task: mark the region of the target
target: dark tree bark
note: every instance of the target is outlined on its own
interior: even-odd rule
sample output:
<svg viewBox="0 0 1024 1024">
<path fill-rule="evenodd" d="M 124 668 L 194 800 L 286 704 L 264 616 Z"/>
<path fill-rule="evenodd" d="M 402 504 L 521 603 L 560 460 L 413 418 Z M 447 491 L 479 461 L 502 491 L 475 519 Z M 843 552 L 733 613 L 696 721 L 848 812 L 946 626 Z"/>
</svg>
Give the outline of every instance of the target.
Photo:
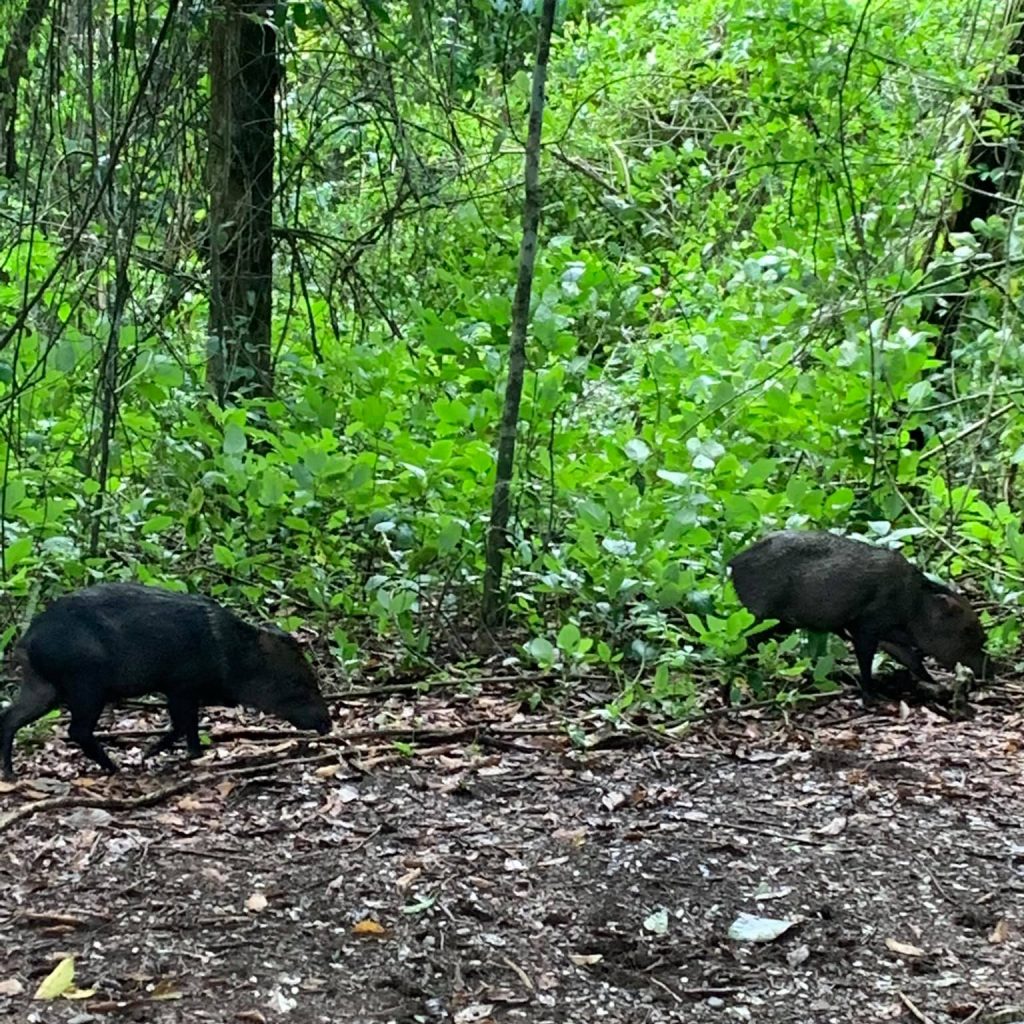
<svg viewBox="0 0 1024 1024">
<path fill-rule="evenodd" d="M 275 28 L 267 22 L 269 5 L 248 0 L 227 0 L 214 25 L 210 59 L 211 111 L 209 170 L 211 224 L 210 229 L 210 310 L 207 384 L 222 404 L 231 394 L 270 395 L 272 386 L 271 319 L 272 257 L 272 202 L 274 182 L 275 101 L 279 76 Z"/>
<path fill-rule="evenodd" d="M 496 475 L 486 545 L 486 562 L 483 586 L 483 617 L 486 624 L 494 624 L 503 616 L 504 604 L 501 595 L 504 550 L 506 546 L 517 429 L 526 362 L 526 340 L 541 207 L 539 171 L 545 88 L 556 0 L 544 0 L 540 20 L 525 153 L 525 191 L 522 222 L 523 230 L 510 333 L 508 378 L 496 449 Z"/>
<path fill-rule="evenodd" d="M 948 233 L 971 232 L 973 222 L 1001 213 L 1016 201 L 1024 165 L 1020 139 L 1015 139 L 994 142 L 977 136 L 972 144 L 968 160 L 968 171 L 961 190 L 961 205 L 945 228 Z M 1007 11 L 1007 24 L 1017 23 L 1017 30 L 1009 45 L 1009 53 L 1016 58 L 1016 63 L 1006 71 L 992 76 L 980 94 L 984 97 L 996 96 L 990 101 L 983 101 L 974 112 L 974 123 L 981 123 L 987 110 L 1017 119 L 1024 113 L 1024 20 L 1019 21 L 1024 4 L 1016 2 Z M 963 313 L 970 282 L 961 278 L 957 284 L 957 294 L 947 296 L 945 303 L 937 303 L 928 313 L 927 320 L 941 328 L 936 355 L 946 361 L 952 356 L 953 339 Z"/>
<path fill-rule="evenodd" d="M 5 177 L 12 179 L 17 175 L 16 129 L 19 84 L 28 72 L 28 52 L 33 38 L 49 9 L 49 0 L 29 0 L 14 26 L 3 54 L 0 76 L 0 155 L 3 161 Z"/>
</svg>

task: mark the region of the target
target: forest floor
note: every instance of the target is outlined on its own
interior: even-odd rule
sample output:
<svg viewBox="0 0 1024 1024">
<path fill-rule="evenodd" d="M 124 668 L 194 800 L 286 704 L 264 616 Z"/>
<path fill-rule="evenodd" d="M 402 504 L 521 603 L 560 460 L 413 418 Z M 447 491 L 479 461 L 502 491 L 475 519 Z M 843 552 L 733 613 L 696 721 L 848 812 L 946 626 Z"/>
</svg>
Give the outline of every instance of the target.
<svg viewBox="0 0 1024 1024">
<path fill-rule="evenodd" d="M 924 709 L 890 705 L 868 713 L 850 695 L 789 719 L 753 712 L 711 718 L 675 743 L 602 731 L 597 715 L 524 714 L 513 687 L 491 681 L 472 694 L 449 691 L 340 700 L 334 736 L 312 740 L 285 730 L 244 728 L 244 713 L 211 710 L 214 747 L 192 766 L 178 753 L 142 767 L 138 755 L 146 730 L 162 728 L 162 714 L 118 710 L 108 740 L 124 769 L 111 779 L 94 775 L 60 728 L 35 749 L 18 747 L 19 780 L 0 791 L 0 1021 L 7 1022 L 425 1022 L 572 1022 L 885 1022 L 1009 1024 L 1024 1020 L 1024 716 L 1005 701 L 981 702 L 969 721 L 951 723 Z M 45 978 L 73 957 L 74 983 L 53 1002 L 32 998 Z"/>
</svg>

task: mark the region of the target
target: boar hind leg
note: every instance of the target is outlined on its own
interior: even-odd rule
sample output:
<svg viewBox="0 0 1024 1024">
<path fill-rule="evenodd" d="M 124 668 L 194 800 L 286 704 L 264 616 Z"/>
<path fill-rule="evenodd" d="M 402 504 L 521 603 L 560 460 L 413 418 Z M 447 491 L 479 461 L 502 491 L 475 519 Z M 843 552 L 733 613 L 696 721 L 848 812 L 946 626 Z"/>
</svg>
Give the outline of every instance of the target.
<svg viewBox="0 0 1024 1024">
<path fill-rule="evenodd" d="M 105 706 L 105 701 L 102 687 L 97 679 L 76 679 L 76 684 L 72 692 L 65 696 L 71 716 L 68 735 L 72 742 L 79 746 L 85 755 L 98 764 L 105 772 L 112 773 L 117 772 L 117 767 L 107 754 L 95 736 L 94 731 Z"/>
<path fill-rule="evenodd" d="M 37 674 L 31 667 L 26 665 L 23 669 L 23 679 L 18 697 L 2 716 L 2 726 L 0 726 L 0 759 L 2 763 L 4 777 L 8 779 L 13 778 L 13 744 L 15 735 L 20 728 L 38 719 L 58 706 L 58 698 L 57 689 Z"/>
<path fill-rule="evenodd" d="M 193 697 L 177 695 L 168 695 L 168 710 L 171 720 L 172 728 L 145 752 L 144 757 L 148 758 L 160 752 L 172 749 L 180 738 L 185 738 L 190 757 L 198 757 L 202 753 L 198 730 L 199 705 Z"/>
</svg>

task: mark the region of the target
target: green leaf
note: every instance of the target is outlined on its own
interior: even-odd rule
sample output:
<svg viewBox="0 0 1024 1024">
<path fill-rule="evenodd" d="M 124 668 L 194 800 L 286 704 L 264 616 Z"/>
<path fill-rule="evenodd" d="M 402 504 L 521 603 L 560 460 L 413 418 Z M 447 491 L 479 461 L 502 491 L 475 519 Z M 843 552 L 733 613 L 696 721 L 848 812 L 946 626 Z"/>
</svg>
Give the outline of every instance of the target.
<svg viewBox="0 0 1024 1024">
<path fill-rule="evenodd" d="M 422 898 L 415 903 L 404 905 L 401 909 L 402 913 L 408 915 L 414 915 L 422 913 L 433 907 L 437 901 L 438 896 L 436 893 Z"/>
<path fill-rule="evenodd" d="M 22 502 L 26 496 L 26 489 L 23 481 L 16 479 L 11 479 L 2 492 L 2 501 L 0 501 L 0 509 L 9 516 Z"/>
<path fill-rule="evenodd" d="M 463 530 L 462 525 L 458 522 L 453 520 L 445 524 L 442 528 L 439 534 L 437 543 L 439 552 L 443 554 L 447 554 L 453 551 L 457 546 L 461 539 Z"/>
<path fill-rule="evenodd" d="M 570 654 L 575 651 L 581 640 L 581 634 L 579 629 L 574 623 L 567 623 L 560 630 L 557 637 L 557 646 L 563 651 Z"/>
<path fill-rule="evenodd" d="M 247 447 L 247 440 L 245 432 L 241 427 L 234 423 L 229 422 L 224 428 L 223 449 L 224 453 L 228 455 L 238 455 L 244 452 Z"/>
<path fill-rule="evenodd" d="M 9 573 L 33 551 L 33 536 L 27 535 L 10 542 L 3 550 L 2 555 L 4 570 Z"/>
<path fill-rule="evenodd" d="M 594 530 L 603 531 L 608 528 L 610 521 L 607 510 L 598 503 L 588 499 L 580 503 L 578 510 L 581 520 Z"/>
<path fill-rule="evenodd" d="M 289 478 L 280 470 L 272 466 L 264 469 L 261 479 L 259 500 L 263 506 L 272 507 L 282 502 L 288 490 Z"/>
<path fill-rule="evenodd" d="M 388 410 L 388 406 L 383 399 L 376 395 L 371 395 L 353 403 L 353 413 L 363 424 L 372 431 L 380 430 L 386 422 Z"/>
<path fill-rule="evenodd" d="M 235 555 L 231 550 L 223 545 L 215 544 L 213 548 L 214 559 L 217 564 L 225 568 L 231 569 L 234 568 L 237 562 Z"/>
<path fill-rule="evenodd" d="M 684 486 L 689 482 L 690 478 L 688 474 L 669 470 L 660 469 L 655 472 L 657 477 L 675 486 L 680 487 Z"/>
<path fill-rule="evenodd" d="M 555 649 L 547 639 L 542 637 L 535 637 L 525 645 L 525 649 L 530 656 L 537 662 L 543 666 L 547 666 L 553 664 L 555 659 Z"/>
<path fill-rule="evenodd" d="M 142 535 L 147 536 L 153 534 L 160 533 L 174 525 L 177 520 L 173 516 L 166 514 L 159 514 L 148 519 L 143 525 L 141 529 Z"/>
<path fill-rule="evenodd" d="M 640 465 L 650 457 L 651 451 L 648 445 L 641 438 L 633 438 L 626 442 L 624 446 L 624 451 L 628 458 Z"/>
</svg>

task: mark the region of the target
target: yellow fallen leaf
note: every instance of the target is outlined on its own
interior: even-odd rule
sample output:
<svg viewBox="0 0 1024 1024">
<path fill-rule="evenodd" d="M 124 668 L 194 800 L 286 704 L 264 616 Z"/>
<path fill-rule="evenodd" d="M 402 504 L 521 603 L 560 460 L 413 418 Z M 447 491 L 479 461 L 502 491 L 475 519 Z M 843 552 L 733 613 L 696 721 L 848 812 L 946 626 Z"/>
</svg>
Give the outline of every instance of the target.
<svg viewBox="0 0 1024 1024">
<path fill-rule="evenodd" d="M 64 957 L 40 984 L 35 993 L 33 998 L 39 1000 L 52 1000 L 57 998 L 74 985 L 74 957 Z"/>
<path fill-rule="evenodd" d="M 175 982 L 169 979 L 163 979 L 155 983 L 149 997 L 152 1001 L 166 1001 L 175 1000 L 183 998 L 183 993 L 176 988 Z"/>
<path fill-rule="evenodd" d="M 268 904 L 267 897 L 261 892 L 257 891 L 248 898 L 245 905 L 248 910 L 256 912 L 260 912 L 266 908 Z"/>
<path fill-rule="evenodd" d="M 386 934 L 386 929 L 378 922 L 372 919 L 364 919 L 353 925 L 353 933 L 358 935 L 379 936 Z"/>
<path fill-rule="evenodd" d="M 70 1000 L 81 1000 L 90 998 L 96 994 L 96 989 L 79 989 L 76 987 L 72 986 L 61 994 L 62 998 Z"/>
</svg>

